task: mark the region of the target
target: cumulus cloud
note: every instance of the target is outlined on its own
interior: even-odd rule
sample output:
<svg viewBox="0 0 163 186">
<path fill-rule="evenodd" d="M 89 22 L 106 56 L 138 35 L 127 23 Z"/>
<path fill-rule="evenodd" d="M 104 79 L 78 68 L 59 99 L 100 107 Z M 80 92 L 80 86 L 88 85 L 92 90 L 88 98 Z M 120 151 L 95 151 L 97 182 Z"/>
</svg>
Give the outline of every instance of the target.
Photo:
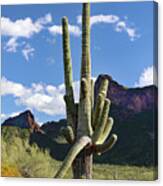
<svg viewBox="0 0 163 186">
<path fill-rule="evenodd" d="M 14 21 L 7 17 L 2 17 L 1 20 L 1 34 L 5 36 L 16 37 L 22 37 L 29 38 L 33 35 L 40 32 L 44 27 L 44 25 L 45 25 L 51 22 L 52 20 L 51 14 L 46 14 L 44 17 L 38 18 L 35 22 L 29 17 L 22 19 L 18 19 Z"/>
<path fill-rule="evenodd" d="M 28 44 L 27 43 L 22 51 L 23 56 L 25 57 L 26 61 L 29 61 L 29 58 L 33 56 L 34 54 L 35 49 L 33 48 Z"/>
<path fill-rule="evenodd" d="M 4 77 L 2 77 L 1 84 L 1 95 L 3 96 L 7 95 L 11 95 L 16 98 L 15 100 L 16 104 L 21 105 L 23 105 L 31 109 L 34 109 L 40 112 L 47 113 L 45 114 L 52 115 L 65 115 L 65 104 L 63 98 L 63 97 L 65 93 L 65 88 L 64 84 L 61 84 L 57 86 L 49 85 L 38 83 L 34 83 L 29 87 L 24 86 L 20 83 L 16 83 L 8 80 Z M 79 81 L 77 81 L 73 83 L 74 88 L 75 100 L 76 101 L 78 101 L 79 97 Z"/>
<path fill-rule="evenodd" d="M 114 23 L 118 21 L 119 19 L 119 17 L 115 15 L 105 15 L 101 14 L 99 15 L 91 16 L 90 19 L 90 26 L 93 26 L 94 24 L 103 23 Z M 82 23 L 82 18 L 80 14 L 78 17 L 77 15 L 77 23 L 80 24 Z"/>
<path fill-rule="evenodd" d="M 148 66 L 150 67 L 145 68 L 141 74 L 138 80 L 138 82 L 136 82 L 134 86 L 137 87 L 142 87 L 154 84 L 153 75 L 155 74 L 153 73 L 154 69 L 153 66 Z"/>
<path fill-rule="evenodd" d="M 36 93 L 44 93 L 44 88 L 43 84 L 39 83 L 40 84 L 34 83 L 32 83 L 32 90 Z"/>
<path fill-rule="evenodd" d="M 48 28 L 48 29 L 51 34 L 55 35 L 59 34 L 60 36 L 62 33 L 62 26 L 60 25 L 54 25 Z M 68 27 L 70 34 L 71 34 L 75 36 L 80 36 L 81 35 L 81 31 L 79 27 L 75 25 L 70 25 L 70 23 Z"/>
<path fill-rule="evenodd" d="M 57 85 L 59 86 L 48 85 L 41 83 L 32 83 L 30 87 L 27 87 L 23 85 L 22 84 L 7 80 L 5 77 L 2 77 L 1 84 L 1 95 L 3 96 L 7 95 L 11 95 L 15 98 L 15 103 L 18 105 L 23 105 L 30 109 L 35 109 L 36 111 L 45 113 L 49 115 L 60 115 L 64 116 L 65 114 L 65 104 L 63 98 L 65 94 L 65 85 L 63 84 Z M 74 81 L 73 84 L 75 102 L 79 102 L 79 87 L 80 82 L 78 81 Z M 94 80 L 97 78 L 93 78 Z"/>
<path fill-rule="evenodd" d="M 36 24 L 42 25 L 42 26 L 52 22 L 52 17 L 50 13 L 47 14 L 43 17 L 37 19 Z"/>
<path fill-rule="evenodd" d="M 8 95 L 8 94 L 12 95 L 16 97 L 23 97 L 21 96 L 26 95 L 31 94 L 31 90 L 24 87 L 22 84 L 13 82 L 12 81 L 8 81 L 5 77 L 2 77 L 1 84 L 1 93 L 2 97 L 4 95 Z"/>
<path fill-rule="evenodd" d="M 65 113 L 65 105 L 63 99 L 64 92 L 63 87 L 57 86 L 47 85 L 36 83 L 38 84 L 34 83 L 29 87 L 24 86 L 20 83 L 16 83 L 8 80 L 4 77 L 2 77 L 1 84 L 1 92 L 2 96 L 9 95 L 11 95 L 16 98 L 15 100 L 16 104 L 21 105 L 23 105 L 31 109 L 34 109 L 40 112 L 42 112 L 51 115 L 64 115 Z"/>
<path fill-rule="evenodd" d="M 110 24 L 114 25 L 115 31 L 118 32 L 126 32 L 128 35 L 131 41 L 133 41 L 137 38 L 140 37 L 137 33 L 136 28 L 132 27 L 130 27 L 126 21 L 128 20 L 126 20 L 122 21 L 119 16 L 115 15 L 108 15 L 98 14 L 100 15 L 95 15 L 90 17 L 90 26 L 92 27 L 93 25 L 105 23 L 106 24 Z M 80 24 L 82 23 L 82 18 L 80 14 L 78 17 L 77 15 L 77 23 Z"/>
<path fill-rule="evenodd" d="M 17 48 L 21 46 L 20 42 L 19 44 L 18 42 L 19 38 L 24 38 L 28 39 L 32 37 L 33 35 L 38 33 L 42 31 L 45 27 L 48 24 L 52 22 L 52 18 L 51 14 L 48 13 L 43 17 L 38 18 L 36 21 L 34 21 L 29 17 L 27 17 L 23 19 L 18 19 L 14 21 L 7 17 L 2 17 L 1 20 L 1 32 L 2 36 L 6 36 L 8 39 L 9 40 L 5 43 L 4 48 L 7 52 L 17 52 Z M 29 43 L 28 45 L 26 45 L 22 51 L 22 53 L 26 60 L 28 61 L 30 56 L 32 56 L 34 51 L 34 48 L 30 47 Z"/>
</svg>

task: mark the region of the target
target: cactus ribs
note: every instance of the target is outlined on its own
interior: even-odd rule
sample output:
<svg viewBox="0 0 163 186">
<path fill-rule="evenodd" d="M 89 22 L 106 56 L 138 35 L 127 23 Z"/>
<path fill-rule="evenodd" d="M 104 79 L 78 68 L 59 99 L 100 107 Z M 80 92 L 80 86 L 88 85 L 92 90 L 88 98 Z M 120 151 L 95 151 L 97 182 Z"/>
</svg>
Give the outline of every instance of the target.
<svg viewBox="0 0 163 186">
<path fill-rule="evenodd" d="M 112 134 L 110 138 L 107 140 L 112 128 L 113 124 L 113 118 L 107 116 L 109 112 L 111 102 L 106 97 L 107 92 L 109 83 L 107 78 L 102 79 L 96 102 L 96 105 L 94 105 L 94 83 L 91 77 L 90 37 L 90 3 L 83 3 L 82 21 L 82 57 L 81 68 L 80 91 L 80 98 L 79 103 L 75 103 L 74 99 L 73 90 L 72 66 L 71 62 L 71 58 L 70 41 L 68 27 L 68 19 L 65 17 L 63 17 L 62 22 L 63 35 L 64 69 L 65 84 L 66 90 L 66 94 L 64 98 L 66 104 L 67 120 L 67 126 L 61 129 L 61 131 L 68 143 L 72 144 L 72 146 L 64 160 L 60 168 L 56 173 L 55 178 L 63 178 L 70 166 L 72 166 L 73 173 L 73 177 L 76 179 L 82 178 L 91 179 L 92 177 L 92 173 L 93 153 L 101 154 L 109 150 L 113 147 L 117 140 L 117 134 Z"/>
</svg>

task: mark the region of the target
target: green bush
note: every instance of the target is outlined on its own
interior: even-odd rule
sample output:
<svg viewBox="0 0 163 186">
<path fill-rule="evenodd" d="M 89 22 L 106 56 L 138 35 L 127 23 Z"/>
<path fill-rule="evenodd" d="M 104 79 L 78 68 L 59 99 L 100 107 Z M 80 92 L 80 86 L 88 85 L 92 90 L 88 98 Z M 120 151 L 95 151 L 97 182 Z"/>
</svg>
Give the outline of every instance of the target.
<svg viewBox="0 0 163 186">
<path fill-rule="evenodd" d="M 48 151 L 44 150 L 46 151 L 40 150 L 38 146 L 34 144 L 33 145 L 29 145 L 27 136 L 27 130 L 25 131 L 24 129 L 24 133 L 20 134 L 19 128 L 15 127 L 5 127 L 5 129 L 2 129 L 2 168 L 4 165 L 8 165 L 7 171 L 8 170 L 10 166 L 11 168 L 13 167 L 17 170 L 19 170 L 21 176 L 26 177 L 53 177 L 56 169 L 57 169 L 56 166 L 59 165 L 56 161 L 51 158 Z M 16 176 L 13 170 L 13 175 L 11 170 L 9 174 L 2 172 L 2 176 L 12 176 Z M 3 168 L 4 171 L 7 168 Z"/>
</svg>

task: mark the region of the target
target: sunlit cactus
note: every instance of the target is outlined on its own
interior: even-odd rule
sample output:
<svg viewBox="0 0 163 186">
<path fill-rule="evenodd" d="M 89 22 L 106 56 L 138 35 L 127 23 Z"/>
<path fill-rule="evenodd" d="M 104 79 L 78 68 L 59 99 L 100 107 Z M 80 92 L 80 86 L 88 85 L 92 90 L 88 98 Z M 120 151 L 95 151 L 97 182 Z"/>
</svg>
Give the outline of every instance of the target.
<svg viewBox="0 0 163 186">
<path fill-rule="evenodd" d="M 94 101 L 94 83 L 91 77 L 91 68 L 90 45 L 90 3 L 83 3 L 82 22 L 82 59 L 81 66 L 80 89 L 80 95 L 79 104 L 75 103 L 74 99 L 73 90 L 72 67 L 71 60 L 70 41 L 68 27 L 68 19 L 65 17 L 63 17 L 62 22 L 63 40 L 64 66 L 64 72 L 66 92 L 64 99 L 66 104 L 67 120 L 67 127 L 62 128 L 61 131 L 62 135 L 64 136 L 68 143 L 72 145 L 60 168 L 56 173 L 55 178 L 62 178 L 66 173 L 68 169 L 72 166 L 73 174 L 73 178 L 83 178 L 92 179 L 92 165 L 93 161 L 92 157 L 94 152 L 99 155 L 109 150 L 113 147 L 117 140 L 117 136 L 114 134 L 107 140 L 113 126 L 113 119 L 110 117 L 108 118 L 109 111 L 111 102 L 106 97 L 109 84 L 108 79 L 103 78 L 101 84 L 97 97 L 97 101 Z"/>
</svg>

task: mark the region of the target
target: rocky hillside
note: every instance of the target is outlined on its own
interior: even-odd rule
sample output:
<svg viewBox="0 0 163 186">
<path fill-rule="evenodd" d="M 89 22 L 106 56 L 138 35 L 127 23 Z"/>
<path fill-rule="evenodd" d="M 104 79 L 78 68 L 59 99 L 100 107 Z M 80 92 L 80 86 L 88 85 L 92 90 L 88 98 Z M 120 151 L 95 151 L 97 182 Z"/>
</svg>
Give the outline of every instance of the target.
<svg viewBox="0 0 163 186">
<path fill-rule="evenodd" d="M 111 110 L 111 115 L 115 117 L 118 121 L 122 121 L 129 118 L 134 116 L 136 114 L 147 111 L 152 110 L 157 110 L 157 89 L 155 85 L 148 86 L 141 88 L 128 88 L 121 85 L 114 81 L 111 76 L 107 75 L 100 75 L 97 80 L 95 84 L 95 95 L 97 96 L 99 88 L 102 78 L 107 78 L 109 81 L 109 86 L 107 94 L 107 96 L 111 101 L 112 105 Z"/>
<path fill-rule="evenodd" d="M 18 116 L 12 117 L 9 118 L 2 123 L 2 126 L 14 126 L 18 127 L 23 128 L 31 129 L 36 132 L 43 132 L 40 128 L 39 124 L 35 121 L 34 115 L 32 114 L 30 110 L 26 110 L 26 111 L 19 114 Z"/>
</svg>

